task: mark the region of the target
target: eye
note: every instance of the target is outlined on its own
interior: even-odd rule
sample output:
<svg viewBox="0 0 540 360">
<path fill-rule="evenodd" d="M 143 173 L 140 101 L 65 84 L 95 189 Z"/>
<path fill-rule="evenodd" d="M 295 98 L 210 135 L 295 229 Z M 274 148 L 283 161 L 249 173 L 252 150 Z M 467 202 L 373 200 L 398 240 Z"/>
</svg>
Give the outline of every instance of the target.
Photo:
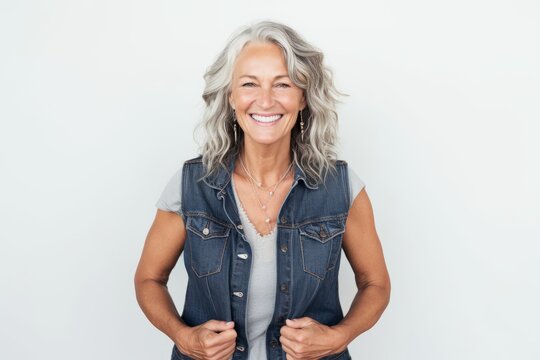
<svg viewBox="0 0 540 360">
<path fill-rule="evenodd" d="M 290 87 L 290 85 L 286 83 L 278 83 L 277 86 L 279 87 L 286 88 Z"/>
<path fill-rule="evenodd" d="M 243 84 L 242 83 L 242 87 L 249 87 L 254 86 L 256 85 L 252 82 L 248 82 Z"/>
</svg>

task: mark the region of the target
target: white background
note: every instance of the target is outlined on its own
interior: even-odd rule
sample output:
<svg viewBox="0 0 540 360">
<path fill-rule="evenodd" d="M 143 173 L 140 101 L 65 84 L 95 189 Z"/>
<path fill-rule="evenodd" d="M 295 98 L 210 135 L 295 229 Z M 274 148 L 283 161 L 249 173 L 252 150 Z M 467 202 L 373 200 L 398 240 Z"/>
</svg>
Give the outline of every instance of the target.
<svg viewBox="0 0 540 360">
<path fill-rule="evenodd" d="M 256 20 L 270 19 L 287 23 L 324 52 L 339 89 L 350 95 L 340 106 L 340 158 L 346 159 L 367 185 L 393 285 L 390 305 L 376 326 L 349 345 L 353 359 L 539 359 L 540 249 L 539 103 L 540 97 L 540 5 L 534 0 L 374 1 L 228 1 L 220 3 L 173 1 L 15 1 L 0 1 L 0 290 L 0 359 L 168 359 L 173 343 L 147 320 L 135 300 L 133 277 L 147 231 L 155 214 L 154 205 L 165 185 L 184 160 L 198 154 L 192 132 L 202 113 L 203 74 L 235 28 Z M 343 309 L 347 312 L 356 287 L 346 257 L 342 258 L 340 285 Z M 183 262 L 177 264 L 169 286 L 178 307 L 182 307 L 186 281 Z"/>
</svg>

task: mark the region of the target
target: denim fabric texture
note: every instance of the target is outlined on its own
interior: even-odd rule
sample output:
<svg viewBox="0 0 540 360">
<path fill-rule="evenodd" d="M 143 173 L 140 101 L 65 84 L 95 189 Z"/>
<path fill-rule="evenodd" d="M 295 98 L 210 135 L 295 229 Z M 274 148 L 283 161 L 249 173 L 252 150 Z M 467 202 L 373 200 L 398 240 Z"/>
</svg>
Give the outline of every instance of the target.
<svg viewBox="0 0 540 360">
<path fill-rule="evenodd" d="M 298 165 L 294 166 L 294 181 L 281 207 L 277 220 L 277 283 L 267 285 L 277 287 L 273 319 L 266 332 L 266 353 L 269 360 L 287 359 L 279 341 L 281 329 L 287 318 L 291 319 L 308 316 L 326 325 L 335 325 L 344 318 L 339 299 L 338 281 L 343 235 L 350 202 L 347 168 L 347 163 L 339 159 L 336 164 L 337 174 L 329 172 L 324 184 L 315 184 Z M 235 155 L 230 155 L 227 160 L 227 169 L 221 168 L 214 174 L 203 179 L 203 165 L 201 156 L 184 162 L 182 174 L 182 214 L 186 228 L 186 238 L 184 248 L 184 262 L 188 276 L 185 303 L 181 317 L 188 326 L 195 326 L 212 319 L 228 321 L 234 320 L 237 334 L 237 347 L 231 359 L 248 359 L 249 350 L 246 333 L 246 303 L 252 257 L 251 248 L 245 237 L 230 180 L 234 169 Z M 352 359 L 347 348 L 343 352 L 325 357 L 321 359 Z M 173 346 L 171 359 L 191 359 Z"/>
</svg>

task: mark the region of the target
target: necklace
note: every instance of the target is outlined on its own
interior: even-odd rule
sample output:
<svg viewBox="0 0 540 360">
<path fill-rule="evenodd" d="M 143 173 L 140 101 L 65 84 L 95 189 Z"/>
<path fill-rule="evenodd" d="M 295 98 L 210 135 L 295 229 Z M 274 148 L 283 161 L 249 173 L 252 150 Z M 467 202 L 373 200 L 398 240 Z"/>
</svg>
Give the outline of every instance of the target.
<svg viewBox="0 0 540 360">
<path fill-rule="evenodd" d="M 248 176 L 251 186 L 253 192 L 261 209 L 264 214 L 266 223 L 269 231 L 273 230 L 270 224 L 271 219 L 267 212 L 268 206 L 274 195 L 277 188 L 283 181 L 287 175 L 290 171 L 293 163 L 291 163 L 284 174 L 280 178 L 278 182 L 269 188 L 273 189 L 270 191 L 264 190 L 260 183 L 250 174 L 243 161 L 241 157 L 240 160 L 241 164 L 244 171 Z M 264 204 L 261 200 L 256 189 L 259 188 L 268 193 L 269 199 Z"/>
<path fill-rule="evenodd" d="M 265 187 L 262 186 L 262 182 L 259 181 L 255 179 L 247 168 L 243 161 L 243 160 L 240 156 L 240 162 L 242 167 L 248 176 L 255 185 L 259 188 L 265 191 Z M 270 186 L 266 186 L 268 189 L 273 187 L 274 189 L 268 193 L 271 197 L 274 193 L 277 187 L 283 180 L 289 172 L 293 164 L 293 162 L 292 161 L 286 170 L 280 178 L 276 184 Z"/>
</svg>

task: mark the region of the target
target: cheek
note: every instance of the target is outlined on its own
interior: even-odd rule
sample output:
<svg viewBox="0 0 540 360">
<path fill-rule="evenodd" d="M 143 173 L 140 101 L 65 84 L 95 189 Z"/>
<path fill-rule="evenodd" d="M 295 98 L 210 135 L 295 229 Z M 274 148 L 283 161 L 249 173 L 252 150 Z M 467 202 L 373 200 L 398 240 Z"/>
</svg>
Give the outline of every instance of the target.
<svg viewBox="0 0 540 360">
<path fill-rule="evenodd" d="M 237 105 L 241 108 L 244 108 L 250 105 L 256 98 L 256 96 L 252 93 L 247 92 L 243 92 L 236 95 L 236 101 Z"/>
<path fill-rule="evenodd" d="M 294 111 L 301 106 L 302 97 L 301 94 L 281 93 L 282 94 L 277 94 L 276 98 L 284 107 L 290 111 Z"/>
</svg>

